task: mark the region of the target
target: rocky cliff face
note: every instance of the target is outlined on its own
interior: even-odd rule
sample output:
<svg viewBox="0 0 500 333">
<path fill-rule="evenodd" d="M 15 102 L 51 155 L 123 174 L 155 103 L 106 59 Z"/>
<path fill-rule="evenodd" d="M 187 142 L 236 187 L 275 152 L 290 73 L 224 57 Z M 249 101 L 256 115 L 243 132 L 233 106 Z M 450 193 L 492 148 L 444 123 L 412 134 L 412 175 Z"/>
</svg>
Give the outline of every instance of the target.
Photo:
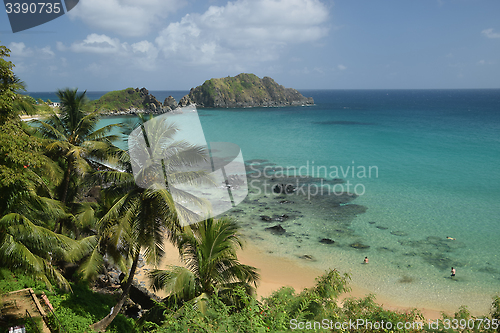
<svg viewBox="0 0 500 333">
<path fill-rule="evenodd" d="M 165 106 L 163 107 L 168 107 L 172 110 L 177 108 L 178 106 L 177 102 L 175 100 L 172 96 L 170 96 L 165 99 L 163 105 Z"/>
<path fill-rule="evenodd" d="M 157 113 L 163 113 L 169 111 L 169 110 L 164 109 L 164 107 L 162 103 L 157 100 L 155 96 L 151 95 L 147 89 L 145 88 L 140 89 L 136 88 L 136 92 L 139 92 L 142 99 L 143 99 L 142 104 L 144 107 L 146 112 Z"/>
<path fill-rule="evenodd" d="M 110 92 L 102 96 L 99 100 L 91 102 L 91 107 L 96 110 L 100 110 L 104 114 L 112 115 L 117 114 L 117 115 L 143 113 L 148 113 L 159 114 L 171 111 L 178 107 L 174 99 L 171 95 L 166 99 L 164 105 L 160 102 L 145 88 L 128 88 L 124 90 Z"/>
<path fill-rule="evenodd" d="M 261 79 L 253 74 L 240 74 L 235 77 L 231 77 L 207 80 L 203 85 L 191 89 L 187 99 L 201 107 L 229 108 L 248 107 L 269 107 L 293 105 L 310 105 L 314 104 L 314 99 L 305 97 L 296 90 L 290 88 L 286 88 L 276 83 L 272 78 L 266 77 Z"/>
</svg>

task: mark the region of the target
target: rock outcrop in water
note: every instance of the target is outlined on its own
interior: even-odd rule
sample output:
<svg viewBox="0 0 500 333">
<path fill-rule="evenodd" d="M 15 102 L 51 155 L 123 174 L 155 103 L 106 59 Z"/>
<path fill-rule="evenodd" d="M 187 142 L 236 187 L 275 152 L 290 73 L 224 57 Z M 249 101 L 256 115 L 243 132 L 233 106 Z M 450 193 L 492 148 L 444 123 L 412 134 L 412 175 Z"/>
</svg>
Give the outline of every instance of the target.
<svg viewBox="0 0 500 333">
<path fill-rule="evenodd" d="M 242 73 L 234 77 L 230 77 L 206 80 L 201 86 L 191 89 L 188 97 L 190 101 L 201 107 L 222 108 L 261 107 L 296 106 L 314 104 L 314 100 L 310 97 L 305 97 L 296 90 L 291 88 L 286 88 L 279 84 L 269 77 L 260 78 L 253 74 L 246 74 Z"/>
<path fill-rule="evenodd" d="M 112 91 L 103 95 L 100 99 L 90 102 L 91 110 L 100 110 L 101 113 L 107 115 L 122 115 L 142 113 L 148 113 L 159 114 L 171 111 L 179 107 L 172 95 L 168 97 L 163 104 L 156 99 L 146 88 L 127 88 L 127 89 L 116 91 Z"/>
</svg>

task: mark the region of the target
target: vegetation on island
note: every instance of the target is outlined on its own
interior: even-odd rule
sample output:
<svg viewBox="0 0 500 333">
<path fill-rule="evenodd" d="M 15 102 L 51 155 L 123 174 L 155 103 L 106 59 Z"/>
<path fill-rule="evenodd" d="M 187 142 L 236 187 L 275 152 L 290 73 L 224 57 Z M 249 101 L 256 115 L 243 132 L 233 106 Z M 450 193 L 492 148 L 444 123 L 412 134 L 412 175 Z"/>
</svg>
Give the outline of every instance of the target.
<svg viewBox="0 0 500 333">
<path fill-rule="evenodd" d="M 144 88 L 128 88 L 123 90 L 113 91 L 106 93 L 97 100 L 92 101 L 87 104 L 89 111 L 98 111 L 105 114 L 112 114 L 118 112 L 134 112 L 134 110 L 141 112 L 145 109 L 147 112 L 158 113 L 168 111 L 154 96 L 150 94 L 148 90 Z"/>
<path fill-rule="evenodd" d="M 219 78 L 217 79 L 213 78 L 204 82 L 202 85 L 192 89 L 188 95 L 190 100 L 200 106 L 205 107 L 246 107 L 269 106 L 300 105 L 314 103 L 313 99 L 304 97 L 297 90 L 284 87 L 278 84 L 270 77 L 265 77 L 261 79 L 253 74 L 242 73 L 234 77 Z"/>
<path fill-rule="evenodd" d="M 144 108 L 143 101 L 144 103 L 144 98 L 139 91 L 130 87 L 125 89 L 116 91 L 112 91 L 105 94 L 100 98 L 89 103 L 89 108 L 93 110 L 116 110 L 123 111 L 127 110 L 132 107 L 137 108 Z"/>
<path fill-rule="evenodd" d="M 229 217 L 206 220 L 194 225 L 181 227 L 178 215 L 190 213 L 176 209 L 170 191 L 154 177 L 138 185 L 132 174 L 132 163 L 141 163 L 131 159 L 129 152 L 113 145 L 119 137 L 109 134 L 113 128 L 120 127 L 126 135 L 132 128 L 124 124 L 97 128 L 100 112 L 90 112 L 84 92 L 68 89 L 57 91 L 62 103 L 58 111 L 50 109 L 50 116 L 32 123 L 22 122 L 19 115 L 32 112 L 21 92 L 24 86 L 13 72 L 14 65 L 6 60 L 10 50 L 0 45 L 0 310 L 0 332 L 7 332 L 9 327 L 24 323 L 29 330 L 46 324 L 52 332 L 69 332 L 73 333 L 102 331 L 122 333 L 133 332 L 284 332 L 379 331 L 390 332 L 398 329 L 379 326 L 383 322 L 395 325 L 399 322 L 413 324 L 400 330 L 407 332 L 456 332 L 496 332 L 500 316 L 500 297 L 494 298 L 491 313 L 479 318 L 473 317 L 464 306 L 451 318 L 444 315 L 438 327 L 434 327 L 416 310 L 405 312 L 389 311 L 376 304 L 372 295 L 360 299 L 350 298 L 340 301 L 339 296 L 349 291 L 349 275 L 332 270 L 317 278 L 314 286 L 300 291 L 284 286 L 267 298 L 257 299 L 254 289 L 259 278 L 258 269 L 239 262 L 235 251 L 243 244 L 237 223 Z M 168 296 L 142 312 L 138 319 L 125 312 L 141 255 L 149 265 L 157 267 L 163 257 L 165 241 L 172 242 L 177 248 L 185 267 L 170 266 L 165 270 L 150 270 L 149 275 L 151 289 L 164 289 Z M 25 317 L 8 316 L 7 293 L 25 288 L 32 288 L 37 296 L 46 295 L 53 307 L 43 321 L 25 322 Z M 186 165 L 204 158 L 204 152 L 201 148 L 170 140 L 175 127 L 160 123 L 148 138 L 152 145 L 166 149 L 178 164 Z M 99 286 L 99 275 L 107 280 L 116 271 L 123 273 L 117 284 L 107 283 L 105 289 Z M 175 176 L 190 181 L 198 181 L 204 174 L 195 174 L 187 168 Z M 139 117 L 138 124 L 132 127 L 142 126 L 151 118 Z M 367 326 L 351 326 L 361 318 Z M 170 169 L 162 165 L 162 175 Z M 451 328 L 446 326 L 444 319 L 449 320 Z M 423 322 L 423 326 L 415 326 L 414 322 Z M 185 200 L 196 200 L 186 195 Z"/>
</svg>

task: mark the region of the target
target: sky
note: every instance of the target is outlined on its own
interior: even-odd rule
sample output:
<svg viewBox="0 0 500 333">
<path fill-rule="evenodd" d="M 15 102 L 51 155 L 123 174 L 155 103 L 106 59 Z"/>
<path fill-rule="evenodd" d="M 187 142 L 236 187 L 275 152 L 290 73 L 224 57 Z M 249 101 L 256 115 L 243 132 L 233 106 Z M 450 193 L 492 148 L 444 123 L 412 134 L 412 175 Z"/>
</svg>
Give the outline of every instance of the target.
<svg viewBox="0 0 500 333">
<path fill-rule="evenodd" d="M 16 66 L 14 71 L 27 85 L 28 91 L 35 92 L 53 91 L 67 87 L 91 91 L 107 91 L 135 87 L 145 87 L 150 90 L 188 90 L 201 84 L 207 79 L 238 75 L 242 72 L 271 77 L 284 86 L 299 89 L 431 89 L 500 88 L 500 0 L 204 0 L 81 0 L 70 12 L 52 21 L 22 32 L 12 33 L 6 12 L 0 9 L 0 44 L 12 50 L 10 59 Z"/>
</svg>

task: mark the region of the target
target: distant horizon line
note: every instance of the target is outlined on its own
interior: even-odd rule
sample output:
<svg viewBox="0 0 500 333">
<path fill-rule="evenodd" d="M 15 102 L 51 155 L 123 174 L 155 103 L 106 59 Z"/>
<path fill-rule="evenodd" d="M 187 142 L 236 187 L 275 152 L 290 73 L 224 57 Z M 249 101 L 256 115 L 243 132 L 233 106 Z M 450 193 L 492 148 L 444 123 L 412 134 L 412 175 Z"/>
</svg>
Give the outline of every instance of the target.
<svg viewBox="0 0 500 333">
<path fill-rule="evenodd" d="M 348 90 L 353 91 L 401 91 L 424 90 L 500 90 L 500 88 L 292 88 L 301 91 L 328 91 L 344 91 Z M 149 92 L 156 91 L 188 92 L 193 88 L 187 89 L 181 89 L 177 90 L 173 89 L 152 89 L 146 88 Z M 58 90 L 54 90 L 52 91 L 29 91 L 23 92 L 20 94 L 35 93 L 54 93 Z M 109 90 L 84 90 L 90 92 L 107 92 L 124 90 L 128 88 Z M 76 88 L 80 91 L 82 89 Z M 59 89 L 65 89 L 64 87 Z"/>
</svg>

